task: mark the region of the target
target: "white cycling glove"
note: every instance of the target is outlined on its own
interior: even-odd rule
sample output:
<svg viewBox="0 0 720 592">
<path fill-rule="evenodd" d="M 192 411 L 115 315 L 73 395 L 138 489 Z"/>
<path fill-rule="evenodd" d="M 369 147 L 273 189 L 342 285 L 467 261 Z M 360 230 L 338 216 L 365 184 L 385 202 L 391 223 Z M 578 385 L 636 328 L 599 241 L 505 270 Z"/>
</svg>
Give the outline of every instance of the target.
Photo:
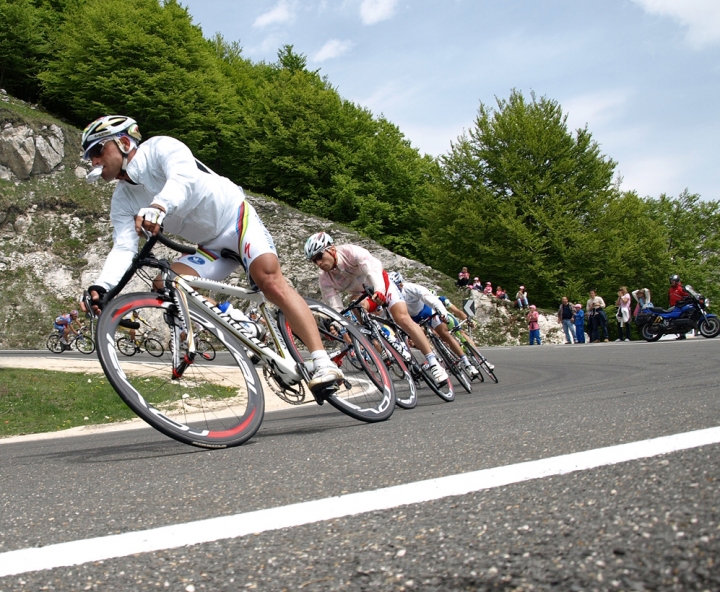
<svg viewBox="0 0 720 592">
<path fill-rule="evenodd" d="M 156 224 L 161 225 L 166 215 L 163 211 L 153 207 L 143 208 L 136 215 L 143 218 L 143 219 L 151 224 Z"/>
</svg>

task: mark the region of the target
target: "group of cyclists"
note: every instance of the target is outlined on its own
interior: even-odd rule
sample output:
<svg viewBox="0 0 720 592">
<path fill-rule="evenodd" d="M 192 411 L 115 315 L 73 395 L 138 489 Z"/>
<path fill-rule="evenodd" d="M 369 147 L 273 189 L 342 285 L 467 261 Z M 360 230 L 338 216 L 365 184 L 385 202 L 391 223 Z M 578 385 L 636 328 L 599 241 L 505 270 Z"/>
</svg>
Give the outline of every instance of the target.
<svg viewBox="0 0 720 592">
<path fill-rule="evenodd" d="M 182 256 L 171 264 L 174 273 L 221 281 L 241 265 L 252 285 L 261 290 L 267 299 L 281 310 L 293 331 L 311 351 L 312 371 L 309 389 L 318 398 L 326 390 L 336 388 L 344 379 L 342 370 L 329 358 L 308 305 L 283 277 L 273 239 L 239 186 L 214 172 L 194 157 L 190 149 L 179 140 L 166 136 L 156 136 L 143 142 L 137 121 L 124 115 L 106 115 L 90 123 L 82 133 L 83 155 L 93 166 L 87 180 L 117 181 L 109 208 L 113 230 L 113 246 L 98 277 L 87 289 L 91 301 L 81 306 L 100 315 L 104 294 L 118 283 L 137 251 L 142 234 L 156 235 L 162 228 L 198 245 L 196 254 Z M 371 312 L 381 305 L 423 354 L 436 382 L 443 385 L 448 379 L 447 372 L 439 363 L 424 332 L 417 322 L 430 317 L 433 329 L 462 361 L 471 374 L 477 372 L 449 331 L 458 320 L 448 309 L 464 319 L 464 313 L 422 286 L 405 281 L 399 272 L 387 273 L 380 261 L 363 248 L 355 245 L 336 245 L 328 233 L 319 232 L 310 236 L 305 245 L 305 256 L 319 268 L 320 287 L 324 301 L 338 310 L 342 308 L 341 293 L 361 294 L 366 286 L 372 286 L 373 296 L 363 303 Z M 66 340 L 78 315 L 74 311 L 56 319 L 56 327 Z M 240 254 L 239 261 L 221 257 L 223 248 Z"/>
</svg>

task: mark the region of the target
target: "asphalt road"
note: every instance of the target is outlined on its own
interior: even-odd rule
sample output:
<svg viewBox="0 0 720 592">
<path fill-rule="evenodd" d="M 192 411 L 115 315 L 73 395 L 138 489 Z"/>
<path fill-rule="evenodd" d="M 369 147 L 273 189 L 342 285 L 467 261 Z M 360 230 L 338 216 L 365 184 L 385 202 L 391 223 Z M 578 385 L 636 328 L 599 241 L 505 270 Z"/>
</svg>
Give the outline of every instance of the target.
<svg viewBox="0 0 720 592">
<path fill-rule="evenodd" d="M 232 450 L 208 451 L 183 446 L 150 429 L 17 443 L 0 443 L 0 565 L 6 552 L 251 512 L 586 451 L 720 426 L 720 340 L 501 348 L 484 352 L 495 365 L 500 384 L 483 383 L 470 395 L 458 391 L 456 402 L 446 404 L 423 387 L 417 409 L 396 412 L 388 422 L 366 426 L 325 407 L 311 406 L 267 414 L 262 428 L 247 445 Z M 2 577 L 0 591 L 19 590 L 300 590 L 720 590 L 720 444 L 713 444 L 627 462 L 501 486 L 472 493 L 206 543 Z"/>
</svg>

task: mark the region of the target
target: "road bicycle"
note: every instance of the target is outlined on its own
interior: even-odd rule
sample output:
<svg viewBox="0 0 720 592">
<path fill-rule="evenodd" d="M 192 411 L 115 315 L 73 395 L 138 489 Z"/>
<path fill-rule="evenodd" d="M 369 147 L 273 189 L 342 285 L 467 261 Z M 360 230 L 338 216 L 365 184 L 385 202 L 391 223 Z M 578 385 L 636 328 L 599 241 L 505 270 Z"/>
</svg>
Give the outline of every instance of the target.
<svg viewBox="0 0 720 592">
<path fill-rule="evenodd" d="M 82 353 L 87 355 L 92 354 L 95 350 L 95 342 L 89 335 L 85 335 L 86 330 L 92 333 L 92 327 L 82 326 L 78 331 L 77 335 L 71 333 L 66 344 L 62 343 L 62 334 L 56 331 L 50 334 L 46 342 L 46 347 L 53 353 L 61 354 L 65 351 L 73 348 Z"/>
<path fill-rule="evenodd" d="M 460 322 L 451 329 L 451 332 L 458 341 L 461 347 L 472 363 L 478 370 L 478 377 L 482 383 L 484 379 L 483 373 L 487 374 L 496 384 L 499 381 L 494 371 L 494 365 L 489 362 L 466 337 L 463 333 L 462 327 L 466 320 Z"/>
<path fill-rule="evenodd" d="M 170 268 L 170 262 L 152 256 L 152 249 L 158 240 L 173 250 L 184 253 L 194 253 L 195 249 L 175 242 L 160 234 L 148 238 L 117 286 L 104 296 L 98 324 L 98 357 L 109 382 L 123 400 L 139 417 L 164 434 L 186 444 L 209 448 L 223 448 L 242 444 L 257 432 L 263 419 L 265 386 L 290 398 L 303 398 L 313 368 L 308 349 L 293 332 L 281 310 L 272 311 L 262 292 L 195 277 L 176 275 Z M 337 409 L 356 419 L 367 422 L 383 421 L 390 417 L 395 407 L 394 390 L 385 367 L 376 351 L 361 333 L 336 311 L 317 301 L 306 299 L 329 355 L 339 366 L 350 351 L 362 360 L 361 369 L 345 370 L 345 380 L 319 397 L 320 404 L 326 400 Z M 134 311 L 158 328 L 163 341 L 171 340 L 171 359 L 159 358 L 148 363 L 118 356 L 113 337 L 119 327 L 138 328 L 123 318 Z M 244 327 L 218 308 L 210 294 L 251 301 L 265 320 L 270 338 L 266 344 L 245 333 Z M 206 360 L 198 350 L 194 326 L 202 327 L 223 347 L 214 360 Z M 133 277 L 144 282 L 150 291 L 118 295 Z M 331 321 L 347 329 L 350 344 L 326 330 Z M 262 380 L 249 358 L 247 351 L 254 353 L 264 365 Z M 223 249 L 222 256 L 240 260 L 239 254 Z"/>
<path fill-rule="evenodd" d="M 398 341 L 397 343 L 391 343 L 401 354 L 417 386 L 421 378 L 435 394 L 445 401 L 451 402 L 455 399 L 454 387 L 449 378 L 445 383 L 438 385 L 435 381 L 433 374 L 422 352 L 416 349 L 414 344 L 408 335 L 391 319 L 382 317 L 376 315 L 368 314 L 368 319 L 378 326 L 382 332 L 384 327 L 393 332 Z M 447 370 L 445 361 L 430 343 L 431 348 L 436 355 L 438 363 Z"/>
<path fill-rule="evenodd" d="M 400 343 L 394 333 L 372 320 L 371 315 L 359 304 L 373 294 L 372 290 L 367 289 L 366 292 L 340 312 L 344 315 L 349 313 L 353 314 L 360 324 L 360 329 L 370 340 L 379 352 L 393 383 L 397 406 L 406 409 L 413 409 L 417 404 L 417 393 L 416 382 L 408 368 L 413 356 Z M 349 362 L 355 365 L 359 365 L 360 361 L 354 355 Z"/>
<path fill-rule="evenodd" d="M 128 335 L 121 337 L 116 340 L 116 346 L 121 353 L 126 356 L 132 356 L 138 353 L 146 352 L 153 357 L 158 357 L 162 356 L 164 352 L 164 348 L 162 344 L 155 336 L 158 332 L 156 328 L 152 327 L 136 335 L 134 340 Z"/>
</svg>

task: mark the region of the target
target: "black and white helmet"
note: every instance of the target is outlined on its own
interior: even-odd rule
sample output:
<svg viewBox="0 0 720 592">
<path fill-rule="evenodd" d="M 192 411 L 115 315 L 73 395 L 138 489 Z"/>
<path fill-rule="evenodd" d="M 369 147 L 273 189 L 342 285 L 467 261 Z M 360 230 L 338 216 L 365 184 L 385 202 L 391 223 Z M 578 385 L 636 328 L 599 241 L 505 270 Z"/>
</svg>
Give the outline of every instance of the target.
<svg viewBox="0 0 720 592">
<path fill-rule="evenodd" d="M 325 251 L 326 249 L 334 244 L 332 237 L 328 234 L 324 232 L 318 232 L 309 237 L 305 243 L 304 250 L 305 255 L 308 260 L 312 260 L 317 255 Z"/>
<path fill-rule="evenodd" d="M 399 285 L 404 283 L 404 279 L 402 275 L 398 272 L 390 272 L 388 275 L 390 280 L 394 283 L 399 286 Z"/>
<path fill-rule="evenodd" d="M 133 119 L 129 117 L 121 115 L 109 115 L 98 118 L 87 126 L 84 130 L 82 136 L 82 142 L 83 158 L 88 159 L 88 151 L 97 144 L 105 140 L 119 137 L 125 135 L 139 143 L 142 139 L 137 122 Z"/>
<path fill-rule="evenodd" d="M 672 274 L 669 279 L 671 283 L 674 282 L 679 282 L 680 280 L 680 279 L 679 275 L 675 274 Z"/>
</svg>

